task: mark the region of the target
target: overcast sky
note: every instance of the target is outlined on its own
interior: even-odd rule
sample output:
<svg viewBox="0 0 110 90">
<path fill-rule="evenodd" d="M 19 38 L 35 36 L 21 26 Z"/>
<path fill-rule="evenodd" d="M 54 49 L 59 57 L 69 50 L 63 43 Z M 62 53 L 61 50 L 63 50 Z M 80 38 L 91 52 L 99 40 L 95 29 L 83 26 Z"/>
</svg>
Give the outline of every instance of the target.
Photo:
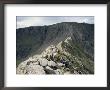
<svg viewBox="0 0 110 90">
<path fill-rule="evenodd" d="M 65 22 L 77 22 L 82 23 L 83 22 L 93 24 L 94 22 L 94 17 L 92 16 L 17 16 L 17 20 L 16 18 L 17 22 L 17 28 L 22 28 L 32 26 L 36 26 L 51 25 L 56 23 Z"/>
</svg>

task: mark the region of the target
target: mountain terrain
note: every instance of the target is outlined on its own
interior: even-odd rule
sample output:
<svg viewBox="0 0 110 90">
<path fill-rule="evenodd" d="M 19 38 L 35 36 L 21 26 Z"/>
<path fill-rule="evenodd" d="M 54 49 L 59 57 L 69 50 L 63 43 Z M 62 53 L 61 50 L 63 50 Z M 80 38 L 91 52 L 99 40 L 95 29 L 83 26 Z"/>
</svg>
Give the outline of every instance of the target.
<svg viewBox="0 0 110 90">
<path fill-rule="evenodd" d="M 16 29 L 16 67 L 17 65 L 16 73 L 19 74 L 94 74 L 94 24 L 81 23 L 73 22 L 61 22 L 63 23 L 52 24 L 54 25 L 42 26 L 34 26 L 23 28 Z"/>
</svg>

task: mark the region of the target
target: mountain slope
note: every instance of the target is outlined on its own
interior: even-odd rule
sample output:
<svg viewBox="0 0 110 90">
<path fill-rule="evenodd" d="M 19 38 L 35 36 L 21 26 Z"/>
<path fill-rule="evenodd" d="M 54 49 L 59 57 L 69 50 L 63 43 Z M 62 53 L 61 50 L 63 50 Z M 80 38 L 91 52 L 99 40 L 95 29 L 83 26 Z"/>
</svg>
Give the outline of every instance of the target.
<svg viewBox="0 0 110 90">
<path fill-rule="evenodd" d="M 37 55 L 37 54 L 31 57 L 20 64 L 18 65 L 17 70 L 17 74 L 93 74 L 94 72 L 94 66 L 93 68 L 94 64 L 93 61 L 92 61 L 87 58 L 80 58 L 76 56 L 75 56 L 69 52 L 68 53 L 67 47 L 70 46 L 72 47 L 70 42 L 72 41 L 71 37 L 68 37 L 65 41 L 61 42 L 56 46 L 52 45 L 48 46 L 40 55 Z"/>
<path fill-rule="evenodd" d="M 84 73 L 94 73 L 94 24 L 79 23 L 73 22 L 61 22 L 63 23 L 59 23 L 47 26 L 34 26 L 25 28 L 21 28 L 16 30 L 16 38 L 17 38 L 16 42 L 17 52 L 16 50 L 17 65 L 21 62 L 25 60 L 28 60 L 28 57 L 33 57 L 33 55 L 37 55 L 37 54 L 41 55 L 49 46 L 53 45 L 58 49 L 61 54 L 61 56 L 59 56 L 60 59 L 65 57 L 68 62 L 68 60 L 72 63 L 71 67 L 74 72 L 74 70 L 72 66 L 76 65 L 76 67 L 80 67 L 79 72 L 81 68 L 81 72 Z M 83 69 L 79 66 L 83 65 Z M 76 59 L 76 60 L 74 59 L 75 57 Z M 80 64 L 77 63 L 81 62 L 80 63 Z M 73 72 L 71 71 L 70 71 L 71 73 Z"/>
</svg>

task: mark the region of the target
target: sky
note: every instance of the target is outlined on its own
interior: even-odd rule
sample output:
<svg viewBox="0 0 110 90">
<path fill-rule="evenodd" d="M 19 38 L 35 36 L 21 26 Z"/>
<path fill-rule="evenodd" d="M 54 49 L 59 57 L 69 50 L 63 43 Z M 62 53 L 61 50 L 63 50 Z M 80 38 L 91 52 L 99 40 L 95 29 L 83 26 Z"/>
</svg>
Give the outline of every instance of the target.
<svg viewBox="0 0 110 90">
<path fill-rule="evenodd" d="M 17 27 L 15 28 L 22 28 L 32 26 L 36 26 L 51 25 L 56 23 L 65 22 L 76 22 L 81 23 L 86 22 L 84 23 L 94 24 L 94 17 L 92 16 L 17 16 L 16 19 L 16 25 Z"/>
</svg>

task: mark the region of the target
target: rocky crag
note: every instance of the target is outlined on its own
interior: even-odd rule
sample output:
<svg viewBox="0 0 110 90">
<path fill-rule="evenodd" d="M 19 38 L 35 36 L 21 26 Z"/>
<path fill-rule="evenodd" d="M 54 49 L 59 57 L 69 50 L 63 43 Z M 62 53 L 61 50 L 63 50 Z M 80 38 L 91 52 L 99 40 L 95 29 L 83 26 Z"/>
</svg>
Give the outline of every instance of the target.
<svg viewBox="0 0 110 90">
<path fill-rule="evenodd" d="M 20 61 L 20 64 L 17 64 L 17 74 L 63 74 L 94 74 L 94 24 L 79 23 L 71 22 L 62 22 L 64 23 L 53 24 L 55 25 L 43 26 L 36 26 L 24 28 L 17 29 L 16 37 L 17 39 L 17 62 Z"/>
</svg>

